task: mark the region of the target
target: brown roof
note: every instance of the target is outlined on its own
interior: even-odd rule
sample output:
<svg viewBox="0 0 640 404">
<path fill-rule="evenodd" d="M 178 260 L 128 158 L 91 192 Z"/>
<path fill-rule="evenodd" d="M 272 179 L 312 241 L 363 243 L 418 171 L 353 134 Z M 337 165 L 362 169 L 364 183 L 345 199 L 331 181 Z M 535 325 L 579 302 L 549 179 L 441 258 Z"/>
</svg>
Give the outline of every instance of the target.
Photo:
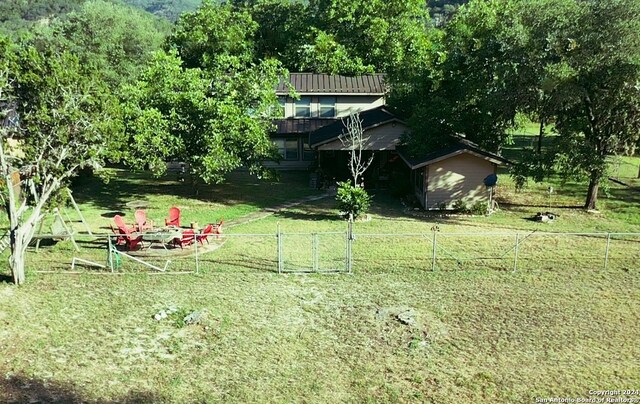
<svg viewBox="0 0 640 404">
<path fill-rule="evenodd" d="M 355 76 L 332 75 L 311 73 L 290 73 L 289 80 L 296 93 L 303 94 L 349 94 L 372 95 L 384 95 L 385 91 L 384 78 L 384 74 L 375 74 Z M 289 90 L 284 82 L 280 82 L 276 90 L 277 95 L 285 95 L 289 94 Z"/>
</svg>

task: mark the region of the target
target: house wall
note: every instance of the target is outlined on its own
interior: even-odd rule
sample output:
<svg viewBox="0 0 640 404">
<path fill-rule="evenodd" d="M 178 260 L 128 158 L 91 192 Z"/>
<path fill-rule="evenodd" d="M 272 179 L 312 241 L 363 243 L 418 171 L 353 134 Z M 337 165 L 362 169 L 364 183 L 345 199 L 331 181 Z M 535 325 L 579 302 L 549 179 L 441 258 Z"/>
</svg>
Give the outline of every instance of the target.
<svg viewBox="0 0 640 404">
<path fill-rule="evenodd" d="M 336 117 L 344 117 L 353 112 L 363 111 L 379 107 L 384 105 L 384 96 L 364 96 L 336 95 Z M 284 114 L 284 118 L 293 118 L 295 111 L 295 100 L 291 97 L 285 97 Z M 311 117 L 318 117 L 319 113 L 319 96 L 311 96 Z"/>
<path fill-rule="evenodd" d="M 305 143 L 308 143 L 308 134 L 291 134 L 289 135 L 271 136 L 274 142 L 278 139 L 282 139 L 297 140 L 297 158 L 286 159 L 284 156 L 280 163 L 269 161 L 262 162 L 267 167 L 283 170 L 307 170 L 314 162 L 316 156 L 305 156 Z"/>
<path fill-rule="evenodd" d="M 396 146 L 400 143 L 400 138 L 408 129 L 405 125 L 395 122 L 378 126 L 364 131 L 364 141 L 363 150 L 395 150 Z M 339 138 L 334 141 L 324 144 L 318 147 L 318 151 L 329 150 L 349 150 L 349 145 L 343 145 Z"/>
<path fill-rule="evenodd" d="M 448 208 L 452 208 L 452 204 L 458 200 L 463 200 L 470 205 L 478 201 L 488 201 L 489 192 L 483 182 L 484 178 L 488 175 L 496 172 L 496 164 L 467 153 L 463 153 L 435 163 L 424 168 L 427 185 L 426 199 L 424 203 L 426 209 L 437 209 L 443 204 Z"/>
</svg>

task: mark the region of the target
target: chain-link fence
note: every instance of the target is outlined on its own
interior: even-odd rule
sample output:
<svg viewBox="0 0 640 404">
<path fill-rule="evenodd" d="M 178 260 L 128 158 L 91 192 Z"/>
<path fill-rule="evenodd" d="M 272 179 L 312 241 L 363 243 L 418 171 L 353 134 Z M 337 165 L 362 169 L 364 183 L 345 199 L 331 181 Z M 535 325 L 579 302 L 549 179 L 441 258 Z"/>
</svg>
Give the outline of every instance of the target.
<svg viewBox="0 0 640 404">
<path fill-rule="evenodd" d="M 163 274 L 210 272 L 348 272 L 357 271 L 367 273 L 410 270 L 436 271 L 485 269 L 519 271 L 571 268 L 600 270 L 634 268 L 640 264 L 640 233 L 573 233 L 527 232 L 449 233 L 437 231 L 425 233 L 360 233 L 352 231 L 346 224 L 344 232 L 281 233 L 278 228 L 273 233 L 255 234 L 228 233 L 223 235 L 210 235 L 205 239 L 196 234 L 193 240 L 185 240 L 168 233 L 164 239 L 160 233 L 136 243 L 113 234 L 90 235 L 78 234 L 64 240 L 45 235 L 36 237 L 27 253 L 27 270 L 66 273 L 88 272 L 111 273 L 145 272 Z"/>
</svg>

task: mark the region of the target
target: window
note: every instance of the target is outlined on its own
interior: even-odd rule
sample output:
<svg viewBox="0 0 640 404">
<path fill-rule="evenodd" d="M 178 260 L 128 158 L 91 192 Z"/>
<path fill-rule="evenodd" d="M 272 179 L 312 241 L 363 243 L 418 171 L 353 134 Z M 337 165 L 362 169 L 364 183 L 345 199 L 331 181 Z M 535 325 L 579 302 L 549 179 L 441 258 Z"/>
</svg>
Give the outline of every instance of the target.
<svg viewBox="0 0 640 404">
<path fill-rule="evenodd" d="M 278 149 L 278 151 L 284 160 L 298 160 L 298 139 L 293 139 L 277 138 L 279 139 L 274 139 L 274 143 Z"/>
<path fill-rule="evenodd" d="M 315 158 L 315 151 L 310 147 L 308 138 L 303 140 L 303 160 L 308 161 L 313 161 Z"/>
<path fill-rule="evenodd" d="M 323 97 L 319 97 L 319 116 L 323 118 L 332 118 L 336 116 L 336 97 L 325 96 Z"/>
<path fill-rule="evenodd" d="M 279 109 L 277 114 L 275 115 L 282 118 L 286 117 L 285 111 L 286 99 L 285 97 L 280 96 L 279 98 L 278 96 Z"/>
<path fill-rule="evenodd" d="M 301 97 L 300 99 L 295 101 L 295 118 L 307 118 L 311 117 L 311 97 Z"/>
</svg>

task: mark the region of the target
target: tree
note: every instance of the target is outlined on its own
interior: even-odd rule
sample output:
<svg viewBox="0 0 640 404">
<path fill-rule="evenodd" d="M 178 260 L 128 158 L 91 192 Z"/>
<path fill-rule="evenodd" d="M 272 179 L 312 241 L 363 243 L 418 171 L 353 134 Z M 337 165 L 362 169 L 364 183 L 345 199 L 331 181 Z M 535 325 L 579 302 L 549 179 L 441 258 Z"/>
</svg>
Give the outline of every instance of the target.
<svg viewBox="0 0 640 404">
<path fill-rule="evenodd" d="M 640 3 L 634 0 L 617 0 L 608 2 L 563 0 L 493 0 L 489 1 L 473 1 L 461 7 L 445 28 L 436 69 L 422 70 L 415 85 L 400 87 L 406 102 L 400 106 L 409 113 L 414 135 L 409 140 L 410 146 L 420 151 L 441 146 L 452 135 L 461 133 L 488 149 L 497 151 L 510 140 L 509 129 L 515 126 L 517 113 L 524 113 L 554 124 L 559 136 L 554 137 L 553 147 L 533 153 L 520 172 L 539 180 L 555 173 L 589 180 L 585 207 L 591 209 L 596 207 L 599 182 L 606 178 L 607 156 L 629 149 L 637 142 L 639 129 L 640 40 L 637 34 L 640 28 Z"/>
<path fill-rule="evenodd" d="M 92 0 L 84 3 L 80 9 L 67 15 L 66 19 L 53 25 L 55 40 L 62 41 L 67 49 L 78 56 L 83 64 L 92 65 L 96 71 L 100 72 L 113 89 L 119 87 L 122 83 L 132 81 L 143 67 L 151 58 L 153 53 L 161 48 L 166 36 L 170 30 L 170 24 L 138 9 L 126 5 L 99 0 Z"/>
<path fill-rule="evenodd" d="M 125 159 L 139 166 L 148 161 L 148 155 L 153 156 L 151 166 L 157 172 L 163 171 L 165 159 L 178 159 L 189 163 L 194 186 L 200 180 L 208 183 L 223 181 L 225 173 L 244 165 L 254 174 L 263 177 L 272 174 L 261 163 L 266 160 L 278 160 L 277 150 L 269 138 L 273 116 L 276 112 L 277 100 L 274 89 L 286 73 L 275 59 L 255 60 L 251 36 L 255 27 L 247 13 L 234 11 L 229 5 L 215 5 L 208 2 L 194 13 L 183 15 L 178 22 L 175 33 L 170 37 L 169 52 L 159 52 L 135 85 L 127 87 L 125 110 L 125 126 L 132 146 Z"/>
<path fill-rule="evenodd" d="M 452 135 L 463 134 L 471 140 L 492 151 L 497 151 L 511 139 L 508 129 L 514 126 L 517 114 L 530 99 L 537 96 L 537 77 L 525 53 L 528 38 L 526 29 L 516 16 L 517 12 L 516 4 L 511 1 L 474 1 L 462 7 L 445 28 L 441 43 L 439 60 L 432 69 L 424 69 L 408 95 L 409 106 L 401 106 L 410 111 L 410 122 L 416 135 L 411 141 L 416 152 L 428 152 L 443 146 L 452 139 Z"/>
<path fill-rule="evenodd" d="M 359 113 L 355 113 L 348 116 L 343 122 L 345 129 L 339 138 L 343 146 L 350 151 L 349 169 L 352 177 L 354 186 L 358 186 L 360 178 L 371 165 L 374 157 L 372 153 L 369 157 L 365 157 L 364 153 L 365 143 L 367 140 L 364 135 L 361 119 Z"/>
<path fill-rule="evenodd" d="M 375 71 L 388 73 L 407 65 L 411 67 L 429 57 L 431 38 L 430 19 L 425 0 L 377 0 L 371 1 L 360 0 L 347 2 L 339 0 L 310 0 L 308 5 L 313 26 L 333 37 L 337 43 L 342 44 L 351 56 L 360 58 L 365 66 L 372 65 Z"/>
<path fill-rule="evenodd" d="M 225 4 L 221 5 L 215 4 L 208 0 L 205 0 L 196 12 L 183 14 L 177 22 L 173 32 L 168 39 L 169 48 L 176 49 L 186 68 L 223 69 L 237 69 L 248 65 L 254 61 L 254 53 L 255 45 L 253 37 L 258 26 L 246 10 L 234 10 L 233 6 Z"/>
<path fill-rule="evenodd" d="M 640 3 L 634 0 L 613 0 L 608 2 L 559 0 L 545 0 L 523 5 L 523 18 L 531 28 L 532 47 L 544 64 L 545 74 L 540 86 L 545 96 L 545 112 L 553 120 L 558 134 L 552 146 L 541 155 L 541 162 L 534 166 L 534 175 L 539 179 L 555 170 L 565 176 L 589 181 L 584 208 L 595 209 L 597 205 L 599 184 L 606 179 L 608 155 L 626 152 L 637 143 L 640 132 L 640 39 L 637 34 L 640 30 Z M 537 18 L 533 18 L 530 13 L 538 11 Z M 554 10 L 553 14 L 536 10 Z M 559 10 L 562 18 L 556 17 Z"/>
<path fill-rule="evenodd" d="M 25 251 L 32 238 L 50 200 L 56 193 L 80 168 L 88 166 L 99 167 L 121 137 L 117 111 L 117 102 L 97 75 L 83 68 L 76 57 L 66 52 L 40 52 L 32 47 L 18 48 L 0 39 L 0 122 L 0 171 L 4 182 L 2 196 L 10 226 L 9 230 L 11 255 L 9 260 L 14 282 L 18 284 L 23 283 L 25 278 Z M 22 198 L 13 186 L 13 173 L 19 173 L 22 188 L 31 194 Z"/>
<path fill-rule="evenodd" d="M 370 204 L 371 199 L 364 188 L 364 184 L 359 182 L 360 178 L 372 164 L 374 157 L 373 153 L 368 157 L 365 156 L 364 150 L 367 139 L 364 134 L 362 123 L 359 113 L 354 113 L 342 121 L 345 128 L 339 138 L 344 147 L 350 152 L 350 157 L 348 165 L 352 176 L 353 184 L 347 181 L 338 183 L 338 188 L 336 198 L 339 205 L 339 209 L 347 214 L 350 219 L 354 219 L 367 210 Z"/>
<path fill-rule="evenodd" d="M 278 59 L 287 69 L 299 71 L 299 49 L 308 42 L 308 38 L 314 28 L 311 24 L 308 7 L 301 2 L 286 0 L 232 0 L 235 10 L 248 12 L 257 24 L 257 28 L 254 34 L 256 60 L 272 57 Z"/>
</svg>

